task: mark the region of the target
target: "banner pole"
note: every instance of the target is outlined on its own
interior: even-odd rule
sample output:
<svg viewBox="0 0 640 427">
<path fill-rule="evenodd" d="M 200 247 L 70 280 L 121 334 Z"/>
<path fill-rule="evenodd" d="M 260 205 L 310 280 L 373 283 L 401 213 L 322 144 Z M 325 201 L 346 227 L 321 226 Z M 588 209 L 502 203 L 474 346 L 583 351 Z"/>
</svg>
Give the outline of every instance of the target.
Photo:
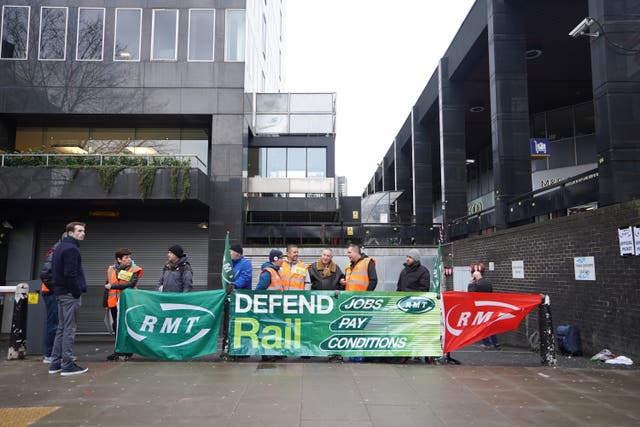
<svg viewBox="0 0 640 427">
<path fill-rule="evenodd" d="M 539 314 L 538 321 L 539 325 L 540 347 L 541 363 L 545 366 L 556 366 L 556 353 L 550 304 L 550 299 L 548 295 L 542 295 L 542 301 L 539 307 Z"/>
</svg>

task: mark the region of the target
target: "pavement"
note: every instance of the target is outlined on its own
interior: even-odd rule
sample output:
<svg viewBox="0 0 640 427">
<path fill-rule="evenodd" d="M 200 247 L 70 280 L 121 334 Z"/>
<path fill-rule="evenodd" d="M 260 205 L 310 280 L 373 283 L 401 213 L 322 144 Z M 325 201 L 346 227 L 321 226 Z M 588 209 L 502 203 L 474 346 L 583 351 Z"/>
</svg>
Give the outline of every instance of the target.
<svg viewBox="0 0 640 427">
<path fill-rule="evenodd" d="M 521 348 L 505 347 L 500 351 L 479 349 L 475 344 L 451 355 L 462 364 L 433 365 L 411 361 L 405 364 L 375 363 L 328 363 L 326 358 L 289 358 L 277 363 L 264 363 L 255 357 L 226 362 L 216 355 L 183 362 L 156 361 L 136 356 L 127 362 L 109 362 L 104 359 L 113 351 L 113 339 L 106 336 L 78 336 L 75 349 L 79 364 L 89 368 L 88 373 L 67 377 L 49 373 L 40 355 L 30 355 L 24 360 L 6 360 L 7 341 L 0 338 L 0 426 L 301 426 L 505 426 L 640 426 L 640 370 L 637 366 L 615 366 L 592 362 L 586 357 L 558 357 L 557 367 L 541 367 L 539 354 Z"/>
</svg>

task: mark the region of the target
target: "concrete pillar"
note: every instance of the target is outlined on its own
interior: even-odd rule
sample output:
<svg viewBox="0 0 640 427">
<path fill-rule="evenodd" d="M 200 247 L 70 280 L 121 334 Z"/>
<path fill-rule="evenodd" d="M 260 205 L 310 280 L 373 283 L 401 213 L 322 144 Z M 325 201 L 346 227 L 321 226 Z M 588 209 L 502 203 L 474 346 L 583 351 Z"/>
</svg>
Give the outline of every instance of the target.
<svg viewBox="0 0 640 427">
<path fill-rule="evenodd" d="M 208 253 L 209 265 L 207 283 L 208 289 L 221 289 L 221 272 L 226 232 L 229 231 L 231 244 L 243 242 L 243 194 L 242 189 L 243 153 L 243 141 L 247 136 L 242 114 L 230 114 L 226 115 L 214 115 L 212 121 L 210 166 L 211 170 L 210 177 L 209 244 Z M 242 100 L 242 90 L 238 90 L 237 96 Z"/>
<path fill-rule="evenodd" d="M 529 148 L 529 120 L 526 51 L 526 23 L 525 16 L 526 8 L 524 2 L 501 0 L 487 0 L 489 67 L 493 168 L 493 174 L 495 193 L 495 224 L 499 230 L 507 227 L 507 205 L 511 198 L 531 191 L 531 164 Z"/>
<path fill-rule="evenodd" d="M 439 98 L 440 142 L 440 167 L 442 200 L 443 206 L 442 210 L 443 222 L 445 226 L 453 220 L 467 215 L 466 166 L 465 121 L 465 107 L 463 86 L 462 82 L 451 81 L 448 68 L 448 60 L 445 56 L 440 61 L 438 72 Z"/>
<path fill-rule="evenodd" d="M 413 199 L 412 170 L 413 166 L 412 153 L 412 147 L 411 140 L 402 145 L 399 141 L 395 141 L 396 175 L 396 190 L 405 192 L 397 199 L 396 206 L 396 213 L 401 223 L 408 223 L 412 221 L 413 213 Z"/>
<path fill-rule="evenodd" d="M 629 49 L 640 49 L 637 39 L 640 29 L 640 21 L 634 17 L 638 10 L 637 3 L 626 0 L 589 0 L 589 16 L 595 19 L 603 28 L 594 23 L 590 28 L 591 32 L 600 31 L 600 37 L 591 40 L 591 61 L 599 176 L 599 205 L 605 206 L 639 198 L 640 194 L 640 106 L 640 64 L 638 60 L 639 54 L 631 55 Z"/>
<path fill-rule="evenodd" d="M 433 211 L 432 156 L 432 142 L 429 138 L 426 128 L 421 124 L 416 116 L 415 106 L 412 111 L 412 129 L 413 151 L 413 194 L 414 214 L 413 218 L 415 224 L 431 224 L 433 221 Z"/>
</svg>

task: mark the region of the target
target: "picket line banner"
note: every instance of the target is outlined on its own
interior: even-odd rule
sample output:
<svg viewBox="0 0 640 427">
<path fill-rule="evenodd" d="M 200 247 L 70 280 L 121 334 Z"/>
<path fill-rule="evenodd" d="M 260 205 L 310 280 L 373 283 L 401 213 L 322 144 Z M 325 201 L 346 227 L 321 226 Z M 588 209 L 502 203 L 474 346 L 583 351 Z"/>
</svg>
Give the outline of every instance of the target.
<svg viewBox="0 0 640 427">
<path fill-rule="evenodd" d="M 116 351 L 120 353 L 134 353 L 148 357 L 169 360 L 183 360 L 216 353 L 220 326 L 223 314 L 223 309 L 226 291 L 220 290 L 186 293 L 165 293 L 133 289 L 126 289 L 121 295 L 119 300 Z"/>
<path fill-rule="evenodd" d="M 519 324 L 532 309 L 541 304 L 542 294 L 513 294 L 497 293 L 457 292 L 442 292 L 444 308 L 445 331 L 444 352 L 447 353 L 463 347 L 495 334 L 517 329 Z"/>
<path fill-rule="evenodd" d="M 229 354 L 234 355 L 258 355 L 325 356 L 336 354 L 347 356 L 441 356 L 442 352 L 440 340 L 441 332 L 441 305 L 435 293 L 371 292 L 293 291 L 278 292 L 237 290 L 231 297 L 229 331 Z"/>
</svg>

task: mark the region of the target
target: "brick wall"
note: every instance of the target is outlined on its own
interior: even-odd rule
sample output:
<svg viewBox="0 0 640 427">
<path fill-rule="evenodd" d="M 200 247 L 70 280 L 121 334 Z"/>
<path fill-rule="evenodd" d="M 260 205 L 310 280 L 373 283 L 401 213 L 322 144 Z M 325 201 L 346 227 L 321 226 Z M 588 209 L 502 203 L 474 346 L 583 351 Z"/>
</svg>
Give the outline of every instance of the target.
<svg viewBox="0 0 640 427">
<path fill-rule="evenodd" d="M 640 225 L 640 201 L 636 200 L 575 215 L 501 231 L 491 235 L 470 238 L 454 242 L 442 252 L 454 254 L 446 265 L 462 266 L 482 261 L 488 267 L 490 261 L 495 264 L 495 271 L 486 271 L 485 275 L 493 284 L 494 292 L 517 293 L 541 293 L 550 295 L 554 327 L 565 324 L 574 324 L 580 328 L 584 354 L 589 356 L 606 347 L 615 353 L 630 356 L 640 356 L 640 256 L 620 257 L 617 229 L 622 226 Z M 537 330 L 537 310 L 533 310 L 518 331 L 500 336 L 503 342 L 527 346 L 526 333 Z M 596 281 L 574 280 L 574 257 L 593 256 L 595 261 Z M 524 279 L 512 279 L 512 260 L 524 260 Z M 449 278 L 448 289 L 452 289 L 452 282 Z"/>
</svg>

